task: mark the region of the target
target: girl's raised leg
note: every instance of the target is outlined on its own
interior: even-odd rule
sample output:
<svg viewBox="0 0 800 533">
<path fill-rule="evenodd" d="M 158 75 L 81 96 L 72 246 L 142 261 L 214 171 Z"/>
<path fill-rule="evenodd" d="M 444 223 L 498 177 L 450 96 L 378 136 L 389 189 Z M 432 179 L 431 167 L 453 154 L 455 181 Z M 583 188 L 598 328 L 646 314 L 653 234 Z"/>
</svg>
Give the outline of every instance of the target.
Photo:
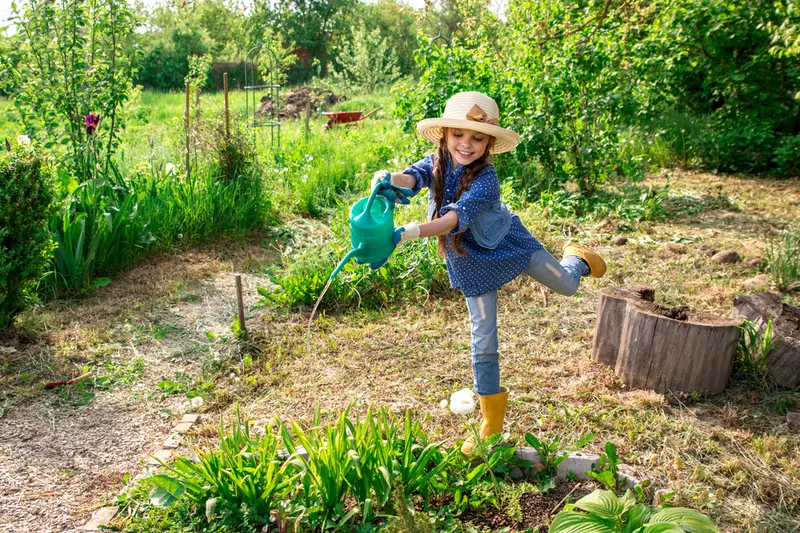
<svg viewBox="0 0 800 533">
<path fill-rule="evenodd" d="M 580 283 L 580 278 L 590 273 L 589 265 L 582 259 L 576 256 L 565 256 L 560 263 L 545 249 L 544 248 L 532 254 L 530 261 L 524 273 L 528 275 L 558 293 L 564 295 L 569 296 L 575 293 Z"/>
</svg>

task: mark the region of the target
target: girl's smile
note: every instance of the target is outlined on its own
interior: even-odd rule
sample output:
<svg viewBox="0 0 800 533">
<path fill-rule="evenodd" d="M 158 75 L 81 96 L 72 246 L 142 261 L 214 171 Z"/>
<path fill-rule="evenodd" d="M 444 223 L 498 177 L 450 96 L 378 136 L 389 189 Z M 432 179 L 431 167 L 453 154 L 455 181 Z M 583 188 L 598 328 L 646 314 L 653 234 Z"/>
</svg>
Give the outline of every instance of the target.
<svg viewBox="0 0 800 533">
<path fill-rule="evenodd" d="M 452 159 L 455 163 L 454 168 L 464 165 L 468 165 L 483 156 L 486 152 L 489 140 L 489 136 L 483 133 L 474 130 L 447 128 L 447 147 Z"/>
</svg>

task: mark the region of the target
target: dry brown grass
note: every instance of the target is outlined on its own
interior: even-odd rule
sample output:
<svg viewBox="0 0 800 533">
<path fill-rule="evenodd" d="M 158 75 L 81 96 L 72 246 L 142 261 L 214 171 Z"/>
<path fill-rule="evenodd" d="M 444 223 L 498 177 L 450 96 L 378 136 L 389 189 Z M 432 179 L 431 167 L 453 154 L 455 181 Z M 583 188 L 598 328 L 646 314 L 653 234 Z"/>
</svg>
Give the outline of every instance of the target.
<svg viewBox="0 0 800 533">
<path fill-rule="evenodd" d="M 683 203 L 702 202 L 714 208 L 668 220 L 631 225 L 612 220 L 590 223 L 548 219 L 531 207 L 520 215 L 557 256 L 565 234 L 598 248 L 609 264 L 609 274 L 601 280 L 585 279 L 578 294 L 569 298 L 550 293 L 547 306 L 537 285 L 521 278 L 501 290 L 499 317 L 502 377 L 511 392 L 506 428 L 514 440 L 531 431 L 560 435 L 566 443 L 592 431 L 600 435 L 588 448 L 599 452 L 606 440 L 613 442 L 626 462 L 651 475 L 658 486 L 676 490 L 678 502 L 708 511 L 727 532 L 781 532 L 798 530 L 800 486 L 800 439 L 776 410 L 800 403 L 799 394 L 735 382 L 722 396 L 706 399 L 625 389 L 610 370 L 589 360 L 599 289 L 636 283 L 654 285 L 659 302 L 688 305 L 711 314 L 728 315 L 742 282 L 758 272 L 742 263 L 720 267 L 710 261 L 709 250 L 734 249 L 746 259 L 763 254 L 764 232 L 800 223 L 800 181 L 779 181 L 672 172 L 673 195 L 684 195 Z M 250 320 L 251 339 L 244 348 L 233 341 L 215 343 L 211 352 L 194 353 L 190 349 L 207 327 L 224 335 L 231 301 L 221 299 L 233 271 L 261 272 L 287 246 L 320 245 L 324 223 L 297 220 L 279 242 L 220 247 L 148 260 L 101 290 L 77 300 L 44 306 L 23 319 L 32 339 L 27 346 L 20 335 L 11 340 L 20 351 L 35 356 L 37 373 L 5 356 L 1 383 L 21 394 L 26 384 L 90 360 L 130 357 L 130 347 L 148 352 L 161 374 L 180 368 L 195 373 L 216 371 L 216 387 L 205 403 L 211 424 L 220 413 L 230 420 L 234 401 L 253 419 L 308 419 L 317 403 L 330 413 L 356 400 L 363 409 L 371 401 L 399 412 L 409 408 L 435 437 L 452 440 L 462 436 L 462 422 L 438 404 L 472 381 L 467 311 L 462 299 L 429 300 L 380 312 L 362 311 L 319 317 L 308 340 L 305 326 L 308 310 L 290 313 L 263 309 Z M 148 327 L 175 323 L 180 329 L 165 340 L 154 340 Z M 205 280 L 214 280 L 216 289 L 194 302 L 184 301 L 187 294 L 198 293 Z M 626 246 L 614 247 L 609 241 L 617 233 L 631 238 Z M 257 274 L 248 283 L 251 304 L 255 285 L 269 281 Z M 157 410 L 166 404 L 150 398 L 146 409 Z M 184 349 L 192 364 L 174 355 Z M 662 174 L 651 181 L 663 185 Z M 38 402 L 36 390 L 28 399 Z"/>
</svg>

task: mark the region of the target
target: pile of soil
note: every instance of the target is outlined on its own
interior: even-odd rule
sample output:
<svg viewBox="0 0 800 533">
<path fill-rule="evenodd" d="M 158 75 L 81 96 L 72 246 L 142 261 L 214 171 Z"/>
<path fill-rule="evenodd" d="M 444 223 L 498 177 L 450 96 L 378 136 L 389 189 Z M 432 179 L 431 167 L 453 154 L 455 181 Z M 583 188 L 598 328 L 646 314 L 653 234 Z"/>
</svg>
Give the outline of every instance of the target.
<svg viewBox="0 0 800 533">
<path fill-rule="evenodd" d="M 312 111 L 325 110 L 339 102 L 345 100 L 345 96 L 335 94 L 332 90 L 316 87 L 304 86 L 290 91 L 285 95 L 280 95 L 280 105 L 279 114 L 280 118 L 297 118 L 303 116 L 307 105 L 310 101 Z M 274 116 L 274 103 L 270 94 L 262 97 L 260 106 L 257 112 L 263 117 L 269 117 Z"/>
</svg>

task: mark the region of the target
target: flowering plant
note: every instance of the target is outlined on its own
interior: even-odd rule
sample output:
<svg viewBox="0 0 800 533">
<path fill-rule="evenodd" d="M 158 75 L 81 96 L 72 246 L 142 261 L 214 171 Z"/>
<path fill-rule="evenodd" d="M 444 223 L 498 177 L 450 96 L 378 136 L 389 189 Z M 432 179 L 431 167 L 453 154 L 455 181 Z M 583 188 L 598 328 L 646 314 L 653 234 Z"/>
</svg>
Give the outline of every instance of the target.
<svg viewBox="0 0 800 533">
<path fill-rule="evenodd" d="M 91 113 L 88 113 L 84 121 L 86 128 L 87 135 L 91 136 L 94 134 L 96 129 L 99 124 L 100 118 L 99 116 Z"/>
</svg>

